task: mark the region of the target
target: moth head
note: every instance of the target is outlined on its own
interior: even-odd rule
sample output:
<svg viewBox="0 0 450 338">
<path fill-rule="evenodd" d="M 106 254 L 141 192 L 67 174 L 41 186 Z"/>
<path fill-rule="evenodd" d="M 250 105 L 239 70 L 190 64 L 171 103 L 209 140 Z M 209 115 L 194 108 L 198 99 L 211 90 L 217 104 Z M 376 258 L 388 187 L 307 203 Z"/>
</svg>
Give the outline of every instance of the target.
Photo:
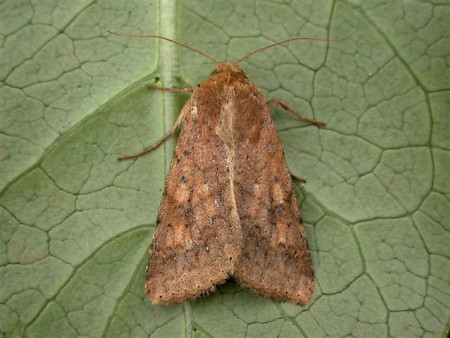
<svg viewBox="0 0 450 338">
<path fill-rule="evenodd" d="M 240 68 L 239 63 L 236 61 L 223 61 L 225 62 L 220 62 L 216 64 L 216 70 L 214 70 L 211 74 L 211 75 L 219 73 L 236 73 L 243 74 L 243 72 Z"/>
</svg>

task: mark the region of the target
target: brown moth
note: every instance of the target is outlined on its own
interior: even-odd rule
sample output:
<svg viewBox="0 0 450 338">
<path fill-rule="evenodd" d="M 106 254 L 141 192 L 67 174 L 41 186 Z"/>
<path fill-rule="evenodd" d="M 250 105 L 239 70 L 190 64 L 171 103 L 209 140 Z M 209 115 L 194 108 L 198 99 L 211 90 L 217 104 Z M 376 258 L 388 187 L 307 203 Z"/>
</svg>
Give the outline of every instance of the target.
<svg viewBox="0 0 450 338">
<path fill-rule="evenodd" d="M 178 303 L 195 298 L 212 290 L 232 276 L 242 285 L 261 295 L 283 301 L 304 304 L 310 299 L 314 286 L 313 268 L 304 228 L 301 219 L 289 172 L 280 141 L 270 115 L 271 108 L 278 104 L 291 113 L 296 113 L 279 100 L 265 101 L 263 94 L 239 67 L 239 63 L 253 53 L 286 42 L 303 38 L 293 38 L 273 44 L 249 53 L 239 60 L 219 62 L 204 53 L 164 37 L 149 36 L 171 41 L 205 56 L 214 62 L 216 70 L 196 87 L 180 89 L 161 87 L 151 87 L 159 90 L 192 92 L 191 98 L 187 101 L 171 131 L 152 146 L 136 153 L 118 158 L 123 160 L 144 154 L 155 148 L 167 139 L 179 127 L 181 131 L 168 174 L 149 255 L 145 285 L 146 293 L 152 302 L 158 304 Z M 306 121 L 319 125 L 324 123 L 298 116 Z"/>
</svg>

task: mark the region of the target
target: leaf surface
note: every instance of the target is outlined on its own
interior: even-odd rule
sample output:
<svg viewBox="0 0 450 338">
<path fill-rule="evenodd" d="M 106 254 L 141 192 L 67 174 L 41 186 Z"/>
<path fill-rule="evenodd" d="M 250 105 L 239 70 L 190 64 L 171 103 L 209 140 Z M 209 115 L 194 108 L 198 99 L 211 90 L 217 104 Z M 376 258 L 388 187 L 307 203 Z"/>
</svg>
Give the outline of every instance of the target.
<svg viewBox="0 0 450 338">
<path fill-rule="evenodd" d="M 1 4 L 1 85 L 0 249 L 0 331 L 4 337 L 28 336 L 33 337 L 136 337 L 157 336 L 228 337 L 415 336 L 444 337 L 450 316 L 450 176 L 450 129 L 449 5 L 439 1 L 379 1 L 209 2 L 99 1 L 53 2 L 6 1 Z M 308 181 L 303 187 L 296 184 L 316 273 L 316 286 L 312 301 L 304 307 L 262 299 L 230 281 L 205 297 L 185 305 L 162 307 L 150 305 L 143 288 L 147 252 L 175 140 L 134 161 L 116 162 L 116 156 L 144 148 L 169 130 L 186 96 L 148 91 L 145 85 L 193 86 L 214 70 L 210 62 L 196 54 L 161 41 L 118 37 L 107 31 L 135 34 L 164 34 L 203 51 L 220 60 L 239 58 L 250 50 L 293 36 L 326 37 L 337 41 L 297 41 L 256 54 L 242 63 L 243 70 L 271 98 L 280 98 L 303 115 L 326 121 L 325 129 L 307 125 L 279 109 L 273 114 L 291 170 Z"/>
</svg>

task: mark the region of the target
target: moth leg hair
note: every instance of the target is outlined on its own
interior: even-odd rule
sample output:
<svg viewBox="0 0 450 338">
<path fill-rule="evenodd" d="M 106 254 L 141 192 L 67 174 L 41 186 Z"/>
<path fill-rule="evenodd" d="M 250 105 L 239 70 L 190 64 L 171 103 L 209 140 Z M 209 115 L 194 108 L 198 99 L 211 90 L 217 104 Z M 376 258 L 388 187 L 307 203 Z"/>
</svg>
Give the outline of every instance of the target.
<svg viewBox="0 0 450 338">
<path fill-rule="evenodd" d="M 186 93 L 192 93 L 197 87 L 197 86 L 181 88 L 167 87 L 150 85 L 147 88 L 151 90 L 157 90 L 166 91 L 172 93 L 181 93 L 179 92 Z"/>
<path fill-rule="evenodd" d="M 284 109 L 299 119 L 300 119 L 306 122 L 322 127 L 326 124 L 325 123 L 321 121 L 305 117 L 301 115 L 294 110 L 289 106 L 280 100 L 278 99 L 271 99 L 266 103 L 269 110 L 270 111 L 277 105 L 279 105 Z"/>
<path fill-rule="evenodd" d="M 302 184 L 306 183 L 306 180 L 299 176 L 295 174 L 290 171 L 289 172 L 289 173 L 292 178 L 293 179 L 298 181 Z"/>
<path fill-rule="evenodd" d="M 135 158 L 143 155 L 148 153 L 156 148 L 163 143 L 178 129 L 187 113 L 188 113 L 191 107 L 190 99 L 184 106 L 175 123 L 169 131 L 162 137 L 154 143 L 143 149 L 130 154 L 118 157 L 118 160 L 121 161 Z"/>
</svg>

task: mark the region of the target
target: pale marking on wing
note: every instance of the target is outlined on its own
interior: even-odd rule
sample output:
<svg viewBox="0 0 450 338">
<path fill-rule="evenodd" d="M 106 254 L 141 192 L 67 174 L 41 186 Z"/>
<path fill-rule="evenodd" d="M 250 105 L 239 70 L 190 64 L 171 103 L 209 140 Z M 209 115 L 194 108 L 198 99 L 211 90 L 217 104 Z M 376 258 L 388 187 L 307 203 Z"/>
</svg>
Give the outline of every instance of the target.
<svg viewBox="0 0 450 338">
<path fill-rule="evenodd" d="M 285 200 L 284 195 L 285 195 L 283 190 L 279 183 L 275 184 L 274 184 L 272 188 L 272 194 L 274 202 L 274 203 L 278 204 L 282 204 Z"/>
<path fill-rule="evenodd" d="M 235 178 L 235 144 L 234 121 L 236 109 L 233 101 L 230 100 L 222 105 L 220 113 L 221 119 L 220 118 L 221 123 L 216 128 L 216 132 L 223 141 L 226 149 L 227 156 L 226 160 L 229 171 L 229 180 L 231 197 L 232 209 L 233 213 L 231 216 L 231 218 L 236 220 L 239 224 L 239 216 L 237 210 L 237 205 L 235 197 L 235 186 L 234 182 Z"/>
</svg>

